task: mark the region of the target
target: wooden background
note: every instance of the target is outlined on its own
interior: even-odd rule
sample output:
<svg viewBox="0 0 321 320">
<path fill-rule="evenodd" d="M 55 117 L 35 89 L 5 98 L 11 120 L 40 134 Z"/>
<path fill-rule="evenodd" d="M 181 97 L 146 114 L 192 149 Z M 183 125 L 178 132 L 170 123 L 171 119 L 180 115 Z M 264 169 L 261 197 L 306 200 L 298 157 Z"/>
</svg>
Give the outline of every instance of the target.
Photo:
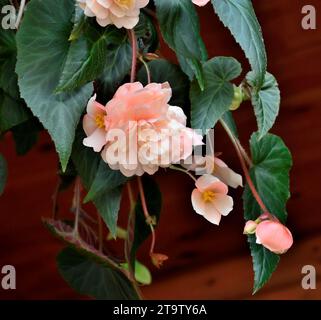
<svg viewBox="0 0 321 320">
<path fill-rule="evenodd" d="M 157 232 L 157 250 L 169 255 L 170 259 L 160 271 L 153 269 L 154 284 L 143 289 L 146 298 L 183 299 L 321 299 L 321 212 L 320 208 L 321 154 L 320 122 L 321 118 L 321 7 L 320 1 L 276 0 L 253 0 L 263 30 L 269 58 L 269 71 L 277 77 L 282 93 L 282 105 L 280 117 L 273 132 L 282 136 L 293 153 L 294 167 L 291 173 L 292 197 L 288 205 L 289 225 L 294 234 L 295 244 L 289 253 L 282 257 L 279 268 L 268 285 L 256 297 L 251 296 L 252 275 L 251 260 L 245 238 L 242 234 L 243 227 L 241 189 L 234 193 L 237 207 L 228 217 L 223 219 L 220 227 L 213 226 L 193 212 L 190 202 L 190 194 L 193 188 L 192 182 L 181 173 L 158 173 L 157 177 L 165 199 L 160 226 Z M 81 298 L 60 279 L 55 264 L 55 257 L 62 245 L 50 235 L 41 223 L 41 217 L 51 215 L 51 198 L 56 182 L 57 157 L 48 137 L 44 134 L 34 150 L 24 157 L 16 157 L 11 136 L 7 135 L 0 143 L 0 152 L 4 154 L 9 163 L 9 181 L 4 194 L 0 199 L 0 265 L 11 264 L 17 268 L 17 291 L 5 291 L 0 288 L 0 299 L 60 299 Z M 208 6 L 199 10 L 202 20 L 202 32 L 211 57 L 218 55 L 232 55 L 241 61 L 246 72 L 249 68 L 242 52 Z M 236 114 L 242 142 L 247 142 L 250 131 L 255 129 L 255 121 L 249 105 L 245 104 Z M 216 151 L 223 151 L 223 157 L 235 170 L 240 171 L 240 166 L 224 132 L 219 127 L 216 131 Z M 317 30 L 304 31 L 301 27 L 301 8 L 307 4 L 314 4 L 317 10 Z M 302 267 L 308 264 L 314 265 L 318 273 L 318 289 L 305 291 L 301 287 Z M 61 199 L 63 211 L 68 209 L 70 193 Z M 141 251 L 141 260 L 146 260 L 147 245 Z M 173 57 L 169 50 L 162 47 L 168 57 Z"/>
</svg>

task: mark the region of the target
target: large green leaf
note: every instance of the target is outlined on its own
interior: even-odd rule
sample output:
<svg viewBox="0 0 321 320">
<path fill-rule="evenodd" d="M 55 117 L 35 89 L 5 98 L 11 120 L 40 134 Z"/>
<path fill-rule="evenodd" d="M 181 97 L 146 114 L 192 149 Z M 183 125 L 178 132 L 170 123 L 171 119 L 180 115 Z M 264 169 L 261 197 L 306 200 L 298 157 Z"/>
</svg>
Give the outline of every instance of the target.
<svg viewBox="0 0 321 320">
<path fill-rule="evenodd" d="M 273 273 L 276 269 L 280 259 L 278 255 L 272 252 L 261 245 L 256 243 L 255 236 L 249 236 L 248 239 L 249 244 L 253 263 L 253 268 L 255 276 L 254 279 L 254 283 L 253 294 L 260 290 L 268 281 L 271 277 Z"/>
<path fill-rule="evenodd" d="M 16 70 L 19 77 L 19 83 L 21 94 L 34 114 L 38 117 L 44 126 L 49 132 L 56 146 L 63 169 L 65 169 L 69 159 L 75 134 L 75 129 L 93 89 L 91 83 L 78 90 L 69 93 L 55 94 L 54 91 L 57 86 L 69 52 L 73 46 L 75 42 L 68 41 L 73 25 L 73 20 L 75 5 L 74 0 L 54 0 L 48 1 L 34 0 L 29 3 L 17 35 L 18 59 Z"/>
<path fill-rule="evenodd" d="M 7 166 L 5 158 L 0 154 L 0 196 L 3 193 L 7 178 Z"/>
<path fill-rule="evenodd" d="M 267 59 L 261 28 L 255 14 L 251 0 L 212 0 L 212 3 L 215 10 L 220 19 L 226 27 L 228 27 L 235 39 L 239 43 L 248 59 L 253 70 L 257 85 L 259 89 L 263 83 L 267 65 Z"/>
<path fill-rule="evenodd" d="M 113 28 L 108 32 L 108 36 L 106 36 L 108 48 L 107 52 L 106 61 L 102 74 L 99 79 L 100 84 L 103 90 L 105 97 L 111 97 L 117 89 L 121 84 L 123 80 L 129 73 L 131 68 L 132 58 L 132 51 L 130 43 L 129 44 L 127 33 L 121 30 Z"/>
<path fill-rule="evenodd" d="M 107 53 L 106 35 L 102 34 L 92 43 L 84 36 L 80 37 L 72 44 L 68 53 L 60 79 L 56 91 L 57 92 L 69 91 L 82 86 L 87 83 L 92 81 L 99 77 L 103 70 Z"/>
<path fill-rule="evenodd" d="M 119 70 L 123 69 L 126 74 L 130 68 L 130 64 L 125 62 L 125 57 L 129 63 L 129 57 L 131 57 L 131 50 L 129 44 L 127 35 L 124 30 L 120 30 L 113 26 L 106 28 L 97 29 L 93 27 L 88 19 L 83 22 L 77 13 L 77 21 L 71 36 L 72 39 L 75 38 L 73 45 L 69 51 L 58 86 L 57 91 L 67 91 L 81 86 L 100 77 L 104 72 L 104 68 L 112 68 L 115 66 Z M 114 60 L 118 53 L 118 49 L 127 55 L 118 60 Z M 80 24 L 81 29 L 79 32 L 77 26 Z M 128 49 L 125 53 L 124 48 Z"/>
<path fill-rule="evenodd" d="M 20 97 L 18 86 L 18 80 L 15 72 L 16 60 L 16 49 L 15 34 L 13 30 L 0 28 L 0 132 L 4 132 L 25 121 L 31 116 L 27 109 L 24 102 Z M 4 3 L 8 3 L 5 0 Z"/>
<path fill-rule="evenodd" d="M 116 236 L 117 230 L 117 222 L 121 199 L 122 189 L 121 187 L 115 187 L 115 183 L 113 189 L 108 188 L 108 184 L 103 192 L 103 185 L 101 185 L 102 181 L 100 175 L 98 178 L 97 173 L 99 172 L 105 177 L 111 173 L 107 164 L 105 164 L 101 158 L 100 153 L 95 153 L 91 148 L 85 147 L 82 143 L 84 136 L 82 133 L 77 133 L 72 154 L 72 159 L 86 189 L 89 190 L 95 181 L 97 185 L 99 182 L 101 188 L 95 189 L 100 195 L 96 194 L 93 201 L 99 213 L 113 235 Z M 102 173 L 104 167 L 108 171 L 107 173 Z M 111 179 L 112 183 L 116 182 Z"/>
<path fill-rule="evenodd" d="M 255 132 L 252 136 L 250 141 L 253 164 L 250 173 L 257 190 L 268 210 L 278 218 L 284 224 L 287 216 L 286 209 L 286 203 L 290 195 L 289 188 L 289 173 L 292 163 L 291 154 L 281 139 L 274 135 L 268 134 L 259 140 L 259 134 Z M 255 244 L 255 236 L 249 236 L 249 240 L 251 252 L 253 259 L 253 265 L 255 274 L 254 287 L 254 292 L 257 292 L 269 279 L 276 268 L 279 261 L 279 257 L 261 245 Z M 262 212 L 247 185 L 244 191 L 243 200 L 244 198 L 244 215 L 246 220 L 255 220 Z"/>
<path fill-rule="evenodd" d="M 142 180 L 148 211 L 151 217 L 154 217 L 156 224 L 159 222 L 162 204 L 162 196 L 157 184 L 154 179 L 148 176 L 143 176 Z M 135 224 L 134 239 L 130 255 L 131 259 L 131 263 L 134 263 L 137 250 L 146 239 L 147 239 L 151 232 L 150 226 L 146 222 L 140 198 L 135 209 Z"/>
<path fill-rule="evenodd" d="M 200 29 L 198 17 L 191 0 L 155 0 L 157 15 L 163 37 L 167 43 L 175 52 L 183 70 L 190 78 L 191 81 L 195 75 L 202 90 L 204 87 L 204 81 L 202 72 L 201 63 L 207 59 L 207 55 L 205 46 L 200 35 Z"/>
<path fill-rule="evenodd" d="M 108 165 L 104 161 L 100 161 L 94 180 L 91 184 L 90 189 L 84 201 L 88 202 L 93 200 L 105 193 L 120 186 L 125 183 L 128 179 L 119 171 L 110 169 Z"/>
<path fill-rule="evenodd" d="M 290 196 L 289 185 L 289 171 L 292 165 L 292 160 L 290 152 L 280 137 L 270 134 L 267 135 L 260 139 L 258 133 L 252 135 L 250 142 L 253 165 L 250 171 L 251 177 L 268 210 L 284 223 L 286 220 L 287 215 L 286 210 L 286 203 Z M 247 185 L 244 192 L 244 202 L 245 220 L 254 220 L 262 213 Z"/>
<path fill-rule="evenodd" d="M 269 73 L 266 73 L 263 85 L 259 91 L 255 90 L 258 87 L 254 72 L 250 72 L 246 78 L 248 83 L 254 88 L 251 95 L 251 98 L 255 113 L 259 129 L 260 137 L 263 137 L 272 127 L 276 119 L 279 112 L 280 102 L 280 91 L 278 87 L 278 83 L 273 75 Z"/>
<path fill-rule="evenodd" d="M 151 75 L 151 81 L 153 82 L 160 83 L 169 82 L 172 90 L 172 97 L 169 103 L 172 105 L 182 107 L 187 104 L 189 99 L 188 95 L 189 85 L 189 81 L 187 77 L 181 70 L 177 65 L 173 64 L 166 60 L 161 59 L 159 60 L 155 60 L 148 63 L 148 67 L 150 71 Z M 147 74 L 146 70 L 144 66 L 142 66 L 138 73 L 137 78 L 141 82 L 145 85 L 147 84 Z"/>
<path fill-rule="evenodd" d="M 81 294 L 90 296 L 100 300 L 137 300 L 139 298 L 132 285 L 122 272 L 115 268 L 104 259 L 97 256 L 76 250 L 70 247 L 67 247 L 61 251 L 57 257 L 57 263 L 60 274 L 71 287 Z"/>
<path fill-rule="evenodd" d="M 201 129 L 204 131 L 214 127 L 216 123 L 223 115 L 227 111 L 228 111 L 234 96 L 234 89 L 232 83 L 229 82 L 241 74 L 241 66 L 238 61 L 233 58 L 225 57 L 216 57 L 203 64 L 205 83 L 205 88 L 202 92 L 195 81 L 192 84 L 190 92 L 190 96 L 192 104 L 191 117 L 192 127 L 196 129 Z"/>
</svg>

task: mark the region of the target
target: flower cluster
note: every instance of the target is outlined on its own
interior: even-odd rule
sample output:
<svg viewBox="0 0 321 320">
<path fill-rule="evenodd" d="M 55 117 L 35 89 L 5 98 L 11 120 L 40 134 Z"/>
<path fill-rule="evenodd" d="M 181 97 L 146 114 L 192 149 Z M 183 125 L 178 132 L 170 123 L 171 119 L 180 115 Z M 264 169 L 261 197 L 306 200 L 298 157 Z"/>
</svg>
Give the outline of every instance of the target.
<svg viewBox="0 0 321 320">
<path fill-rule="evenodd" d="M 77 0 L 80 6 L 84 11 L 85 15 L 89 17 L 96 17 L 97 23 L 104 27 L 110 24 L 114 25 L 118 28 L 122 28 L 131 29 L 135 27 L 139 20 L 140 9 L 145 7 L 149 4 L 149 0 Z"/>
<path fill-rule="evenodd" d="M 168 167 L 172 164 L 187 158 L 192 154 L 194 146 L 202 145 L 202 135 L 197 134 L 194 130 L 186 127 L 186 117 L 182 109 L 168 104 L 172 94 L 171 88 L 168 83 L 161 84 L 151 83 L 144 87 L 140 82 L 125 84 L 118 89 L 111 101 L 104 106 L 96 102 L 96 96 L 92 97 L 87 106 L 87 113 L 83 120 L 83 126 L 87 136 L 84 140 L 84 145 L 92 148 L 97 152 L 101 152 L 102 158 L 112 169 L 121 171 L 124 175 L 129 177 L 135 175 L 141 176 L 145 173 L 154 174 L 161 167 Z"/>
</svg>

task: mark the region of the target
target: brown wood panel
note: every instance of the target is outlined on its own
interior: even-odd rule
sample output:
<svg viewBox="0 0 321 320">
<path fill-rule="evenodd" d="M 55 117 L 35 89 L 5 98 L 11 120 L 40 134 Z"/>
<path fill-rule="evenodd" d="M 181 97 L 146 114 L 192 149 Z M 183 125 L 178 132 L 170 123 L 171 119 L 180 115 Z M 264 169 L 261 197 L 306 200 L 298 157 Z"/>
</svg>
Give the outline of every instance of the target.
<svg viewBox="0 0 321 320">
<path fill-rule="evenodd" d="M 314 234 L 318 246 L 321 227 L 320 196 L 321 171 L 319 165 L 321 160 L 320 135 L 321 110 L 320 106 L 321 90 L 321 3 L 315 0 L 308 2 L 316 6 L 318 13 L 318 30 L 304 31 L 301 27 L 301 8 L 307 1 L 277 0 L 264 1 L 254 0 L 254 4 L 262 26 L 269 56 L 269 69 L 278 79 L 283 97 L 280 117 L 273 131 L 281 135 L 293 152 L 294 160 L 291 185 L 293 195 L 288 205 L 289 222 L 297 244 L 282 260 L 280 267 L 269 285 L 257 298 L 305 298 L 307 293 L 311 298 L 321 298 L 320 290 L 313 293 L 301 292 L 298 284 L 300 265 L 320 262 L 318 250 L 312 251 L 309 240 L 303 240 Z M 224 220 L 219 228 L 211 225 L 193 212 L 190 202 L 190 194 L 194 186 L 190 179 L 179 173 L 168 174 L 164 171 L 156 175 L 164 195 L 165 200 L 158 236 L 157 249 L 171 257 L 162 270 L 153 270 L 155 285 L 145 290 L 148 297 L 187 297 L 185 292 L 190 292 L 190 298 L 248 298 L 252 279 L 250 260 L 245 238 L 242 234 L 243 224 L 241 200 L 236 198 L 235 210 Z M 13 292 L 5 292 L 0 289 L 0 298 L 70 298 L 79 297 L 63 283 L 55 267 L 54 258 L 61 246 L 42 226 L 40 217 L 50 216 L 51 208 L 50 200 L 56 183 L 57 158 L 48 136 L 42 135 L 37 147 L 25 157 L 16 157 L 12 140 L 8 135 L 0 144 L 0 152 L 4 153 L 9 162 L 9 182 L 4 195 L 0 199 L 0 265 L 11 263 L 17 267 L 18 289 Z M 248 64 L 243 54 L 229 34 L 215 17 L 210 7 L 199 9 L 202 20 L 202 30 L 210 55 L 233 55 L 241 61 L 244 67 L 244 74 L 248 69 Z M 249 134 L 255 127 L 255 120 L 247 103 L 235 113 L 243 142 L 247 141 Z M 216 151 L 223 151 L 223 157 L 236 170 L 240 170 L 235 154 L 222 130 L 218 128 L 216 132 Z M 62 198 L 62 209 L 67 213 L 70 193 Z M 147 259 L 145 245 L 140 254 L 143 261 Z M 169 50 L 163 47 L 166 56 L 173 58 Z M 232 193 L 240 197 L 241 190 Z M 226 278 L 220 277 L 223 272 Z M 187 287 L 194 289 L 187 291 Z"/>
</svg>

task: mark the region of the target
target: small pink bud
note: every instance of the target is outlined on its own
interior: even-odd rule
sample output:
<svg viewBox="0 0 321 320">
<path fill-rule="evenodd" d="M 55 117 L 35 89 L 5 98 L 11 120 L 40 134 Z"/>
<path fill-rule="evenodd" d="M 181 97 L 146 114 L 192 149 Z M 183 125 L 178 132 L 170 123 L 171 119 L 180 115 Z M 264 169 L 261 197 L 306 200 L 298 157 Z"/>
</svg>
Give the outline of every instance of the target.
<svg viewBox="0 0 321 320">
<path fill-rule="evenodd" d="M 264 247 L 277 254 L 282 254 L 286 252 L 292 246 L 293 242 L 293 238 L 291 233 L 289 229 L 278 221 L 265 220 L 259 223 L 256 229 L 256 233 L 257 243 L 263 245 Z"/>
<path fill-rule="evenodd" d="M 253 234 L 254 234 L 256 230 L 257 226 L 257 223 L 254 221 L 250 220 L 246 222 L 244 229 L 243 234 L 248 234 L 246 235 Z"/>
</svg>

